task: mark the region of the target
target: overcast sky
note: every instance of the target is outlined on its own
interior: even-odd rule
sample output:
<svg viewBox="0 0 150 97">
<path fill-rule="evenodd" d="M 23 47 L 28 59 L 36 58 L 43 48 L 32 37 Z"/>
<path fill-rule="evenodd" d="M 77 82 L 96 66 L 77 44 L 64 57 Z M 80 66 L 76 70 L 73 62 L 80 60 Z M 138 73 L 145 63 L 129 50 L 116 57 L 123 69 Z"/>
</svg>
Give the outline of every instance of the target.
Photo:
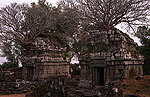
<svg viewBox="0 0 150 97">
<path fill-rule="evenodd" d="M 15 3 L 13 2 L 20 3 L 28 3 L 29 4 L 33 2 L 37 3 L 39 1 L 37 0 L 0 0 L 0 7 L 3 7 L 10 4 L 11 3 Z M 54 6 L 58 0 L 47 0 L 47 2 L 52 3 Z M 0 57 L 0 64 L 1 64 L 6 61 L 6 58 L 2 57 Z"/>
<path fill-rule="evenodd" d="M 2 7 L 10 4 L 11 3 L 15 3 L 13 2 L 20 3 L 28 3 L 29 4 L 33 2 L 37 3 L 39 1 L 37 0 L 0 0 L 0 7 Z M 57 4 L 55 3 L 59 0 L 45 0 L 48 2 L 53 4 Z"/>
<path fill-rule="evenodd" d="M 39 1 L 37 0 L 0 0 L 0 7 L 3 7 L 10 4 L 11 3 L 15 2 L 20 3 L 28 3 L 29 4 L 33 2 L 37 3 Z M 141 45 L 138 38 L 135 37 L 130 35 L 131 39 L 132 37 L 137 44 L 138 42 L 138 45 Z M 58 0 L 45 0 L 48 2 L 53 4 L 54 5 L 55 5 L 57 1 L 60 1 Z M 127 32 L 120 26 L 118 26 L 116 27 L 124 32 Z"/>
<path fill-rule="evenodd" d="M 3 7 L 10 4 L 11 3 L 15 3 L 13 2 L 20 3 L 28 3 L 29 4 L 33 2 L 37 3 L 39 1 L 37 0 L 0 0 L 0 7 Z M 53 4 L 54 6 L 58 0 L 45 0 L 48 2 Z M 130 35 L 130 37 L 132 37 L 136 43 L 138 43 L 140 45 L 139 39 Z M 5 58 L 1 58 L 0 56 L 0 64 L 4 62 L 6 59 Z M 122 29 L 121 26 L 117 26 L 117 28 L 123 31 L 124 32 L 126 31 Z"/>
</svg>

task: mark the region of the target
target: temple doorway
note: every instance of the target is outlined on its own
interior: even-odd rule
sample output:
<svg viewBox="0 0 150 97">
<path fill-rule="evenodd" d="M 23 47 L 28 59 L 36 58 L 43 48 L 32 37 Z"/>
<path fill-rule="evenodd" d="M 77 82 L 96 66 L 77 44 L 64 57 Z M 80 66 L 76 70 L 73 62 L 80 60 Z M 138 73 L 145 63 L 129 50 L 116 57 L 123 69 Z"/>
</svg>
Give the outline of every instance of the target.
<svg viewBox="0 0 150 97">
<path fill-rule="evenodd" d="M 104 86 L 104 67 L 96 67 L 95 70 L 96 75 L 95 73 L 96 80 L 96 84 L 100 86 Z"/>
</svg>

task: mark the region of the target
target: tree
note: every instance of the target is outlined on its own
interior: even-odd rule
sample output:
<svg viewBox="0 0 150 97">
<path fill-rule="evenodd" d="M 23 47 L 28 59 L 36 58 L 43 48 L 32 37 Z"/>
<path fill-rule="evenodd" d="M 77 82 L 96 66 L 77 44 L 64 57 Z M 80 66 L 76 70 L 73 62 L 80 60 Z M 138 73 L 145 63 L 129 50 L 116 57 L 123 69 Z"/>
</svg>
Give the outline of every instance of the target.
<svg viewBox="0 0 150 97">
<path fill-rule="evenodd" d="M 7 61 L 8 62 L 3 63 L 2 66 L 5 67 L 18 67 L 21 61 L 21 59 L 25 54 L 26 53 L 22 51 L 25 50 L 20 46 L 15 44 L 14 42 L 8 41 L 6 42 L 4 42 L 2 46 L 2 55 L 6 57 Z"/>
<path fill-rule="evenodd" d="M 16 54 L 14 53 L 17 51 L 12 48 L 13 46 L 12 47 L 12 42 L 6 42 L 8 43 L 4 43 L 2 48 L 2 52 L 4 56 L 5 56 L 8 61 L 7 63 L 9 63 L 13 65 L 15 67 L 19 66 L 18 65 L 18 62 Z"/>
<path fill-rule="evenodd" d="M 70 39 L 72 38 L 70 38 L 77 29 L 76 29 L 78 26 L 78 21 L 74 16 L 77 16 L 69 13 L 72 13 L 72 10 L 68 8 L 64 9 L 61 9 L 58 5 L 58 7 L 53 6 L 45 1 L 46 0 L 39 0 L 38 4 L 32 3 L 30 7 L 26 4 L 21 4 L 13 3 L 7 6 L 0 9 L 0 34 L 1 40 L 3 43 L 3 44 L 8 42 L 6 41 L 10 41 L 15 44 L 23 48 L 26 53 L 27 54 L 31 54 L 29 53 L 30 51 L 32 42 L 38 37 L 47 37 L 50 39 L 55 40 L 65 47 L 68 47 Z M 71 16 L 72 16 L 74 17 L 72 19 Z"/>
<path fill-rule="evenodd" d="M 140 40 L 142 44 L 142 45 L 149 46 L 150 46 L 150 28 L 145 26 L 139 26 L 137 31 L 136 35 Z"/>
<path fill-rule="evenodd" d="M 68 5 L 71 7 L 76 9 L 80 15 L 81 20 L 83 24 L 85 24 L 84 23 L 89 25 L 95 27 L 100 30 L 105 30 L 110 29 L 121 23 L 126 23 L 130 25 L 130 26 L 133 25 L 137 24 L 140 22 L 144 22 L 147 21 L 146 16 L 150 15 L 149 14 L 150 5 L 150 1 L 148 0 L 64 0 L 61 2 L 65 2 L 64 4 Z M 140 21 L 138 22 L 136 21 Z"/>
<path fill-rule="evenodd" d="M 13 3 L 5 7 L 2 7 L 0 10 L 0 33 L 1 41 L 4 42 L 8 40 L 15 42 L 17 42 L 19 44 L 23 43 L 25 39 L 26 35 L 26 33 L 22 31 L 22 23 L 26 21 L 24 21 L 25 15 L 26 14 L 24 14 L 28 7 L 28 5 L 26 4 L 21 4 Z"/>
<path fill-rule="evenodd" d="M 142 44 L 142 46 L 139 46 L 137 49 L 140 54 L 144 55 L 145 58 L 143 67 L 144 71 L 144 74 L 150 74 L 150 28 L 145 26 L 139 26 L 137 31 L 136 35 L 140 40 Z"/>
<path fill-rule="evenodd" d="M 62 9 L 69 8 L 75 13 L 76 13 L 76 18 L 78 18 L 79 22 L 78 27 L 78 31 L 75 32 L 72 38 L 74 39 L 72 47 L 72 50 L 80 55 L 85 53 L 89 51 L 87 49 L 88 44 L 86 44 L 86 40 L 91 36 L 87 33 L 92 30 L 99 30 L 99 32 L 104 31 L 102 30 L 107 30 L 115 28 L 115 26 L 121 23 L 125 23 L 128 24 L 131 29 L 133 25 L 136 25 L 142 22 L 144 23 L 148 21 L 147 17 L 149 14 L 150 5 L 150 1 L 148 0 L 61 0 L 58 4 Z"/>
</svg>

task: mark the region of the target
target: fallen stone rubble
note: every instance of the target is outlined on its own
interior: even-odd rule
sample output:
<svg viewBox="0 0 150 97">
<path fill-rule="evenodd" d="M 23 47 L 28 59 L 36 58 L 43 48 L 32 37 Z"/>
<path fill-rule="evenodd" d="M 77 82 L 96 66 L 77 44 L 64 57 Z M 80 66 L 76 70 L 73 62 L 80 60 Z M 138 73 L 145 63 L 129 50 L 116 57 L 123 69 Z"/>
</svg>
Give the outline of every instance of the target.
<svg viewBox="0 0 150 97">
<path fill-rule="evenodd" d="M 47 79 L 36 80 L 32 81 L 27 81 L 18 79 L 14 81 L 14 79 L 9 75 L 2 78 L 4 78 L 4 79 L 0 81 L 0 95 L 7 94 L 14 94 L 27 93 L 31 91 L 32 91 L 32 95 L 28 96 L 29 97 L 33 96 L 34 97 L 121 97 L 122 93 L 119 88 L 114 88 L 117 87 L 112 84 L 107 87 L 99 87 L 93 86 L 87 82 L 81 81 L 71 80 L 70 78 L 63 76 L 55 77 L 51 77 Z M 9 79 L 7 82 L 7 77 L 9 77 Z"/>
<path fill-rule="evenodd" d="M 1 85 L 0 90 L 0 95 L 7 94 L 15 94 L 26 93 L 30 91 L 29 84 L 25 84 L 22 82 L 0 82 L 0 87 Z"/>
<path fill-rule="evenodd" d="M 4 76 L 4 73 L 3 75 L 3 79 L 0 80 L 0 95 L 7 94 L 17 94 L 24 93 L 28 93 L 30 94 L 25 97 L 123 97 L 123 87 L 121 82 L 120 81 L 116 81 L 109 83 L 105 86 L 95 86 L 91 84 L 92 83 L 87 81 L 81 80 L 72 80 L 72 79 L 65 76 L 53 77 L 47 78 L 49 79 L 44 79 L 31 81 L 27 81 L 19 79 L 14 80 L 13 77 L 13 75 L 10 75 Z M 141 97 L 139 96 L 134 96 L 128 95 L 125 97 Z M 5 80 L 8 79 L 9 77 L 9 80 Z"/>
<path fill-rule="evenodd" d="M 15 94 L 26 93 L 30 91 L 30 82 L 29 81 L 25 81 L 20 79 L 16 79 L 16 77 L 13 72 L 7 71 L 2 71 L 2 68 L 0 71 L 0 95 L 9 94 Z"/>
<path fill-rule="evenodd" d="M 83 87 L 80 86 L 80 81 L 73 81 L 70 79 L 64 78 L 58 77 L 60 78 L 51 78 L 46 80 L 34 82 L 35 86 L 36 84 L 35 88 L 32 88 L 33 94 L 34 97 L 123 97 L 122 93 L 122 89 L 121 87 L 117 87 L 113 84 L 111 83 L 110 85 L 106 86 L 101 86 Z"/>
</svg>

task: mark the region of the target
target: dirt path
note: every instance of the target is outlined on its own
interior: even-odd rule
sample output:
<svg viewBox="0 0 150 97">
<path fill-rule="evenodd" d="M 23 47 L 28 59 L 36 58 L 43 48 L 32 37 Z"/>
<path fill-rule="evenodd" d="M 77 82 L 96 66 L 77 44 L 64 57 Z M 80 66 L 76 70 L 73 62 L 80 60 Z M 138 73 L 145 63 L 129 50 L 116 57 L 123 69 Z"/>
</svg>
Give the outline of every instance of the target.
<svg viewBox="0 0 150 97">
<path fill-rule="evenodd" d="M 136 94 L 141 96 L 142 97 L 150 97 L 150 74 L 149 76 L 145 76 L 141 78 L 136 80 L 137 79 L 131 78 L 133 79 L 129 79 L 125 81 L 126 87 L 125 91 L 124 89 L 124 94 Z"/>
<path fill-rule="evenodd" d="M 0 97 L 25 97 L 25 94 L 14 94 L 12 95 L 0 95 Z"/>
</svg>

